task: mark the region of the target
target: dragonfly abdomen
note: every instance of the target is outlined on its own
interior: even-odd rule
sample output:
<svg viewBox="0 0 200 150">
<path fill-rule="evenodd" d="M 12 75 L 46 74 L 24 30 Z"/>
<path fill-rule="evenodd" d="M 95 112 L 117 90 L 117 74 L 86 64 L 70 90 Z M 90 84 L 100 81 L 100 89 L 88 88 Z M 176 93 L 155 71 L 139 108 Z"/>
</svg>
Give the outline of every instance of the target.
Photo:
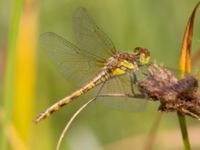
<svg viewBox="0 0 200 150">
<path fill-rule="evenodd" d="M 73 100 L 77 98 L 83 94 L 86 93 L 93 88 L 109 79 L 110 77 L 110 76 L 107 70 L 103 71 L 97 76 L 92 80 L 80 89 L 74 92 L 70 95 L 62 99 L 54 104 L 39 115 L 34 122 L 37 123 L 51 115 L 53 113 L 69 103 Z"/>
</svg>

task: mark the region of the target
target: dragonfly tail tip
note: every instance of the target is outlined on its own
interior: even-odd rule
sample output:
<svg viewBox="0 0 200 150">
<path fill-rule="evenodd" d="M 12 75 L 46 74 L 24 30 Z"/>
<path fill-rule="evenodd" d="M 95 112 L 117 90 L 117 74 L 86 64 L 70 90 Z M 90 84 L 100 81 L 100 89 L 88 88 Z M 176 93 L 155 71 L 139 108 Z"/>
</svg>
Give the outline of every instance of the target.
<svg viewBox="0 0 200 150">
<path fill-rule="evenodd" d="M 40 122 L 37 120 L 38 119 L 34 120 L 33 121 L 34 124 L 38 124 Z"/>
</svg>

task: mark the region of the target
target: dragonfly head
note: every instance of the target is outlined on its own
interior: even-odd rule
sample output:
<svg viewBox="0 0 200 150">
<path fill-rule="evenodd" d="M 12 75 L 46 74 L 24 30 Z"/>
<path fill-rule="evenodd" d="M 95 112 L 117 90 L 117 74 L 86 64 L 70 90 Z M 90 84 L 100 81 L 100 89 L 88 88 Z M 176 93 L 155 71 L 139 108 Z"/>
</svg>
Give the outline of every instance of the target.
<svg viewBox="0 0 200 150">
<path fill-rule="evenodd" d="M 150 53 L 146 48 L 136 47 L 133 51 L 133 55 L 134 55 L 136 59 L 138 64 L 141 65 L 145 65 L 149 63 L 150 57 Z"/>
</svg>

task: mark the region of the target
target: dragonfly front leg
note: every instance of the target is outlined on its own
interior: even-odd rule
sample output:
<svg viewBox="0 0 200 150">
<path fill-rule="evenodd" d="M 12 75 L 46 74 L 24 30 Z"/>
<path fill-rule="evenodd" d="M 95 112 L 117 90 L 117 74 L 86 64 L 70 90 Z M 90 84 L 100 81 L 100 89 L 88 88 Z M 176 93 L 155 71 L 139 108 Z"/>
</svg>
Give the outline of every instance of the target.
<svg viewBox="0 0 200 150">
<path fill-rule="evenodd" d="M 136 94 L 134 90 L 134 84 L 135 86 L 138 82 L 137 77 L 135 73 L 131 73 L 133 74 L 130 74 L 130 81 L 131 91 L 133 95 L 137 95 Z"/>
</svg>

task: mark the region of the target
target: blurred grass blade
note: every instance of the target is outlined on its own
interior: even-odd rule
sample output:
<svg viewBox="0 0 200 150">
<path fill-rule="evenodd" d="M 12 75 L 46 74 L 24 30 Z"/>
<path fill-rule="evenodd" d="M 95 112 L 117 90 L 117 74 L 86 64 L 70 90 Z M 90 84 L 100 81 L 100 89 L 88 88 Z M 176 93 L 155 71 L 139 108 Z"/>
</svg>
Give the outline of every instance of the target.
<svg viewBox="0 0 200 150">
<path fill-rule="evenodd" d="M 21 138 L 13 124 L 10 124 L 7 129 L 7 133 L 9 141 L 10 144 L 13 150 L 18 150 L 20 147 L 20 150 L 28 150 L 28 148 Z"/>
<path fill-rule="evenodd" d="M 16 62 L 15 95 L 14 108 L 13 112 L 14 120 L 14 125 L 19 135 L 22 139 L 22 141 L 28 145 L 30 140 L 31 134 L 31 130 L 33 114 L 33 109 L 35 96 L 36 68 L 36 52 L 37 46 L 36 48 L 37 42 L 37 16 L 38 18 L 37 9 L 37 3 L 35 3 L 35 0 L 25 0 L 22 15 L 20 20 L 19 33 L 17 44 Z M 15 148 L 18 149 L 20 148 Z"/>
<path fill-rule="evenodd" d="M 6 68 L 4 85 L 3 102 L 3 107 L 5 114 L 3 118 L 2 133 L 1 142 L 1 150 L 6 150 L 8 142 L 7 143 L 6 130 L 8 125 L 10 124 L 11 120 L 12 110 L 13 106 L 14 92 L 14 84 L 16 56 L 16 45 L 18 33 L 19 22 L 21 14 L 23 4 L 23 0 L 18 0 L 14 1 L 12 13 L 10 26 L 8 40 L 8 48 L 7 57 Z"/>
<path fill-rule="evenodd" d="M 184 77 L 184 72 L 191 72 L 191 47 L 192 43 L 193 29 L 195 17 L 196 11 L 200 4 L 200 2 L 198 2 L 193 11 L 188 21 L 185 31 L 182 43 L 181 53 L 180 58 L 180 70 L 182 71 L 181 73 L 181 77 Z M 181 127 L 182 136 L 184 144 L 185 150 L 190 150 L 191 148 L 189 140 L 188 132 L 187 131 L 187 127 L 186 123 L 185 116 L 179 112 L 177 114 L 179 119 L 180 129 Z"/>
<path fill-rule="evenodd" d="M 9 140 L 9 145 L 11 145 L 12 149 L 13 149 L 17 148 L 16 147 L 21 149 L 19 150 L 28 150 L 28 149 L 21 139 L 13 124 L 9 124 L 5 127 L 7 127 L 5 132 L 6 132 L 7 137 L 6 135 L 8 142 Z M 0 106 L 0 125 L 1 123 L 2 125 L 3 117 L 5 114 L 5 113 Z"/>
<path fill-rule="evenodd" d="M 148 134 L 147 139 L 144 144 L 144 146 L 143 150 L 151 150 L 153 149 L 153 145 L 155 141 L 157 132 L 158 132 L 158 129 L 161 122 L 162 117 L 162 113 L 160 112 L 156 117 L 154 121 L 153 120 L 153 124 Z"/>
</svg>

